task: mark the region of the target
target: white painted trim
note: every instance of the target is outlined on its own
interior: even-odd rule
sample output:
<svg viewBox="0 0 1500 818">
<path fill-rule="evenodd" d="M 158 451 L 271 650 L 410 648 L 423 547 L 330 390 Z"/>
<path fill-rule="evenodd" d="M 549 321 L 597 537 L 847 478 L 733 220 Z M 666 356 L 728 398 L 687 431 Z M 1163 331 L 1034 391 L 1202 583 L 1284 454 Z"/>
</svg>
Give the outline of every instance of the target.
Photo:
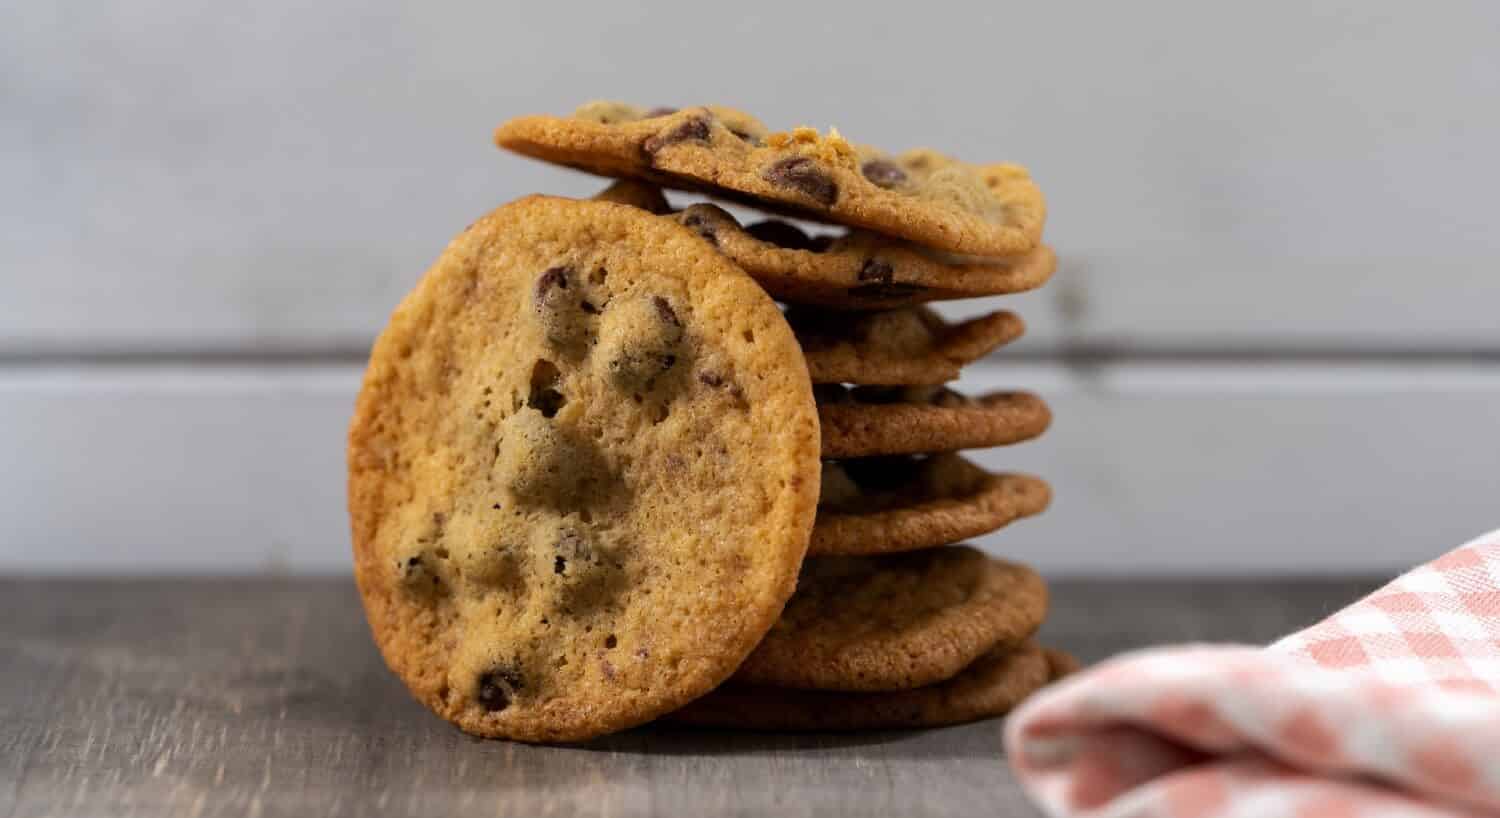
<svg viewBox="0 0 1500 818">
<path fill-rule="evenodd" d="M 975 454 L 989 467 L 1037 472 L 1053 482 L 1058 499 L 1050 512 L 983 540 L 984 545 L 1057 574 L 1390 572 L 1440 552 L 1500 520 L 1500 372 L 1472 367 L 1110 365 L 1081 371 L 1038 363 L 973 368 L 962 383 L 968 389 L 1021 386 L 1041 392 L 1055 408 L 1055 427 L 1040 441 Z M 113 573 L 343 572 L 348 565 L 343 490 L 343 437 L 360 371 L 344 366 L 202 368 L 86 366 L 52 370 L 0 370 L 0 572 Z"/>
</svg>

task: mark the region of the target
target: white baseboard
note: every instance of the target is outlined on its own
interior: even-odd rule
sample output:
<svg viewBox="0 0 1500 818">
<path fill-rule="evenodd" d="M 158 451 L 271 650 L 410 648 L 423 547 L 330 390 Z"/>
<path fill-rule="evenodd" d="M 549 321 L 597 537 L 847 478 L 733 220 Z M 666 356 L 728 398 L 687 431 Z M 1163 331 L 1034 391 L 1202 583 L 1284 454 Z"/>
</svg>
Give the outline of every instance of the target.
<svg viewBox="0 0 1500 818">
<path fill-rule="evenodd" d="M 1029 363 L 974 367 L 962 385 L 972 390 L 1020 385 L 1041 392 L 1055 408 L 1055 426 L 1041 441 L 975 454 L 990 468 L 1033 471 L 1053 482 L 1057 499 L 1050 512 L 982 540 L 985 546 L 1054 573 L 1320 573 L 1388 571 L 1425 559 L 1500 523 L 1500 372 L 1467 367 L 1120 365 L 1083 370 Z M 344 430 L 359 375 L 356 367 L 114 367 L 6 371 L 0 378 L 0 570 L 6 573 L 148 573 L 343 572 L 348 567 L 343 458 Z"/>
</svg>

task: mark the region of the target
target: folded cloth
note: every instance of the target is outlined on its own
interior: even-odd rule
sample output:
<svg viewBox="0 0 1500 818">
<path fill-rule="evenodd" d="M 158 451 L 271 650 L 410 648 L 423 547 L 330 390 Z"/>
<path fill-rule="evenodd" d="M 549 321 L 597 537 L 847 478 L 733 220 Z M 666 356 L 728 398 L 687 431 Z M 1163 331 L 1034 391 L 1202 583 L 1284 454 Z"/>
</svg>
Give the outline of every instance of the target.
<svg viewBox="0 0 1500 818">
<path fill-rule="evenodd" d="M 1006 726 L 1006 752 L 1025 789 L 1050 816 L 1204 818 L 1223 816 L 1319 818 L 1500 815 L 1500 533 L 1499 529 L 1415 569 L 1328 619 L 1267 647 L 1198 645 L 1149 649 L 1122 655 L 1042 691 L 1012 714 Z"/>
</svg>

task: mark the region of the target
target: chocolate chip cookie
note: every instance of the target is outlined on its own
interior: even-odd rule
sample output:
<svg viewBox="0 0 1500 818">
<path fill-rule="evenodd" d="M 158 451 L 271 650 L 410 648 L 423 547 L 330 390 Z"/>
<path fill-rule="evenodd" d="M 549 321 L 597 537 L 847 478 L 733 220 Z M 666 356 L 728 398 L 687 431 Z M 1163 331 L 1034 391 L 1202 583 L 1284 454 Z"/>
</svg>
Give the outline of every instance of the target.
<svg viewBox="0 0 1500 818">
<path fill-rule="evenodd" d="M 667 717 L 670 721 L 704 727 L 777 731 L 822 731 L 929 727 L 956 724 L 1003 715 L 1049 681 L 1048 658 L 1035 645 L 1028 643 L 1018 648 L 995 649 L 979 658 L 951 679 L 916 689 L 890 692 L 858 693 L 804 690 L 728 684 Z"/>
<path fill-rule="evenodd" d="M 817 305 L 832 309 L 861 310 L 897 307 L 926 302 L 1022 292 L 1044 285 L 1056 269 L 1056 255 L 1044 244 L 1016 256 L 987 258 L 952 255 L 867 230 L 854 229 L 838 234 L 810 235 L 789 222 L 770 218 L 744 227 L 729 213 L 716 205 L 701 202 L 677 211 L 672 217 L 698 232 L 748 272 L 776 298 L 790 303 Z"/>
<path fill-rule="evenodd" d="M 1039 478 L 1018 474 L 992 474 L 956 454 L 946 453 L 919 459 L 902 456 L 824 462 L 820 502 L 808 554 L 868 555 L 934 547 L 990 533 L 1020 518 L 1042 513 L 1051 501 L 1050 487 Z"/>
<path fill-rule="evenodd" d="M 733 677 L 736 683 L 823 690 L 862 691 L 902 690 L 932 684 L 951 678 L 979 656 L 998 647 L 1014 648 L 1030 636 L 1042 622 L 1047 608 L 1047 588 L 1031 568 L 990 558 L 968 546 L 950 546 L 887 556 L 808 558 L 796 592 L 778 621 Z"/>
<path fill-rule="evenodd" d="M 961 367 L 1022 336 L 1025 324 L 1014 312 L 999 311 L 951 325 L 928 307 L 912 307 L 873 312 L 852 313 L 793 307 L 786 315 L 804 352 L 814 384 L 847 383 L 866 385 L 938 385 L 958 378 Z"/>
<path fill-rule="evenodd" d="M 1040 398 L 1028 392 L 998 392 L 974 398 L 940 387 L 857 387 L 849 389 L 837 384 L 822 384 L 815 387 L 822 437 L 822 457 L 832 459 L 943 452 L 1010 444 L 1036 438 L 1050 426 L 1051 412 Z"/>
<path fill-rule="evenodd" d="M 356 576 L 376 641 L 388 664 L 426 706 L 473 734 L 531 741 L 580 740 L 645 722 L 712 690 L 732 673 L 772 626 L 794 588 L 815 512 L 819 475 L 817 418 L 801 352 L 777 305 L 750 279 L 686 228 L 626 205 L 531 196 L 497 209 L 457 237 L 396 310 L 374 346 L 348 435 L 349 498 Z"/>
<path fill-rule="evenodd" d="M 569 117 L 527 116 L 507 121 L 496 130 L 495 139 L 499 146 L 528 156 L 605 175 L 641 178 L 668 186 L 726 196 L 803 217 L 860 227 L 950 252 L 982 256 L 1006 256 L 1028 252 L 1038 246 L 1047 210 L 1042 196 L 1024 168 L 1013 164 L 970 165 L 924 148 L 893 156 L 846 141 L 836 130 L 824 135 L 803 126 L 786 133 L 770 133 L 760 122 L 743 112 L 719 106 L 702 106 L 679 110 L 646 109 L 621 103 L 599 102 L 585 105 Z"/>
</svg>

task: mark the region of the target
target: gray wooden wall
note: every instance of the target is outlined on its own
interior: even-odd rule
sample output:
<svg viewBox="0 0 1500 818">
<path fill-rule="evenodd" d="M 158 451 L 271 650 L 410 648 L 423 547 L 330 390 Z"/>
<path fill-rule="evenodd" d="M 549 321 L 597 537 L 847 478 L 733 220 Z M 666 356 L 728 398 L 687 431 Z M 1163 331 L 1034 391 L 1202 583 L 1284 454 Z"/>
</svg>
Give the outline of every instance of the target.
<svg viewBox="0 0 1500 818">
<path fill-rule="evenodd" d="M 809 123 L 893 148 L 930 144 L 973 159 L 1023 161 L 1047 190 L 1062 268 L 1050 289 L 1011 300 L 1033 327 L 1023 343 L 968 373 L 968 386 L 1025 385 L 1053 400 L 1058 421 L 1044 441 L 985 454 L 989 466 L 1036 470 L 1056 484 L 1053 512 L 985 541 L 1053 572 L 1326 572 L 1400 567 L 1500 524 L 1500 33 L 1500 4 L 1481 2 L 1014 4 L 939 3 L 859 10 L 802 2 L 635 4 L 353 2 L 224 4 L 85 2 L 7 4 L 0 15 L 0 572 L 344 571 L 342 435 L 365 348 L 397 300 L 456 230 L 493 206 L 529 191 L 589 195 L 599 182 L 498 153 L 488 135 L 501 119 L 605 96 L 668 105 L 720 100 L 760 113 L 775 127 Z"/>
</svg>

